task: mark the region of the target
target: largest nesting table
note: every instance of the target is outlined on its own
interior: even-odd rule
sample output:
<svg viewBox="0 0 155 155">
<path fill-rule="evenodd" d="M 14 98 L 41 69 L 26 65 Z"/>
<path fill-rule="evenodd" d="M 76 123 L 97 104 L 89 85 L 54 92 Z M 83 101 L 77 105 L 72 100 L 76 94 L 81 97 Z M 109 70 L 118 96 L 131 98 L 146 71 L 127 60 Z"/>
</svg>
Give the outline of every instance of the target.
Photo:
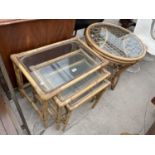
<svg viewBox="0 0 155 155">
<path fill-rule="evenodd" d="M 32 50 L 12 55 L 11 57 L 16 75 L 18 85 L 21 95 L 26 97 L 33 107 L 38 113 L 44 122 L 45 127 L 49 126 L 48 125 L 48 114 L 52 115 L 55 119 L 59 128 L 61 123 L 64 123 L 64 128 L 65 128 L 69 120 L 72 111 L 80 106 L 84 103 L 91 100 L 92 101 L 95 99 L 93 106 L 94 107 L 102 93 L 111 84 L 108 80 L 110 73 L 104 68 L 109 62 L 97 54 L 90 48 L 78 38 L 73 38 L 68 40 L 49 45 Z M 28 84 L 23 80 L 23 76 L 25 77 L 31 86 L 32 90 L 30 95 L 30 89 L 28 93 L 25 88 Z"/>
<path fill-rule="evenodd" d="M 146 53 L 146 51 L 145 47 L 139 38 L 133 33 L 128 30 L 116 25 L 107 23 L 97 23 L 90 25 L 86 30 L 86 35 L 85 33 L 87 43 L 95 52 L 99 54 L 104 58 L 105 58 L 110 61 L 109 66 L 109 68 L 112 74 L 111 79 L 111 88 L 114 89 L 117 83 L 121 73 L 127 68 L 132 65 L 143 59 Z"/>
</svg>

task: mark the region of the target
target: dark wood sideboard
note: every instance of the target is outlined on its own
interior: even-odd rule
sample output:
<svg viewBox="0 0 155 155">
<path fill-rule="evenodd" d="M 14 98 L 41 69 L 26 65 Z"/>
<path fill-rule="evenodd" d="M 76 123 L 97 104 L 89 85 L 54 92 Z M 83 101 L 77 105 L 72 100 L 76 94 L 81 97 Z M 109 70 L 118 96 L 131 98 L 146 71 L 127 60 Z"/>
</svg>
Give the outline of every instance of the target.
<svg viewBox="0 0 155 155">
<path fill-rule="evenodd" d="M 4 63 L 14 86 L 16 86 L 14 70 L 13 71 L 12 63 L 10 59 L 10 55 L 14 53 L 18 53 L 24 51 L 32 49 L 59 41 L 67 39 L 72 37 L 74 29 L 75 24 L 75 20 L 71 19 L 70 20 L 64 19 L 35 19 L 27 20 L 17 19 L 15 20 L 0 20 L 0 52 L 2 56 Z"/>
</svg>

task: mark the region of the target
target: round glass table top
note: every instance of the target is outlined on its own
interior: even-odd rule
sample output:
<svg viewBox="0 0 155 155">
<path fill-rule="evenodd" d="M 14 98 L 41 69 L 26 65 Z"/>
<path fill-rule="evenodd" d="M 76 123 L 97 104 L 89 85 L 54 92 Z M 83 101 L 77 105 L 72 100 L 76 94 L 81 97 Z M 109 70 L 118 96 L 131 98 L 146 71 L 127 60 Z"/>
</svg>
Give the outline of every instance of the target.
<svg viewBox="0 0 155 155">
<path fill-rule="evenodd" d="M 100 54 L 105 55 L 114 59 L 117 59 L 125 61 L 131 61 L 138 60 L 144 57 L 146 53 L 145 47 L 144 46 L 140 39 L 135 35 L 129 31 L 119 26 L 114 25 L 105 23 L 96 23 L 89 26 L 86 31 L 86 39 L 89 45 L 90 45 L 96 49 Z"/>
</svg>

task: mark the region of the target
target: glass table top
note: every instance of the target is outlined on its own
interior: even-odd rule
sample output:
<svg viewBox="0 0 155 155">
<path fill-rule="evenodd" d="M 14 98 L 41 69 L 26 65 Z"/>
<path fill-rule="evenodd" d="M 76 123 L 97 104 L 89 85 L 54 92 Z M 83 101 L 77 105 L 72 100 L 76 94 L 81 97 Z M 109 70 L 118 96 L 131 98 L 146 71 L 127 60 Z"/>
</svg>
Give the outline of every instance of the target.
<svg viewBox="0 0 155 155">
<path fill-rule="evenodd" d="M 76 98 L 72 100 L 66 105 L 71 106 L 73 106 L 77 104 L 83 100 L 83 99 L 88 97 L 89 95 L 89 99 L 86 101 L 88 101 L 98 93 L 103 90 L 104 90 L 108 87 L 110 86 L 110 82 L 106 79 L 103 80 L 87 91 Z M 63 104 L 63 101 L 61 101 L 61 97 L 60 96 L 56 97 L 58 99 L 54 101 L 58 102 L 57 101 L 57 100 Z"/>
<path fill-rule="evenodd" d="M 89 34 L 88 34 L 92 42 L 96 44 L 101 50 L 102 48 L 101 52 L 105 51 L 112 55 L 127 58 L 135 58 L 143 54 L 144 50 L 144 46 L 140 40 L 133 34 L 120 27 L 115 26 L 107 24 L 98 24 L 90 26 L 89 30 Z"/>
<path fill-rule="evenodd" d="M 109 81 L 105 79 L 105 80 L 102 81 L 93 87 L 93 88 L 81 95 L 77 98 L 72 101 L 69 105 L 74 106 L 72 105 L 76 105 L 77 102 L 81 102 L 79 101 L 81 100 L 85 97 L 98 90 L 99 89 L 103 89 L 104 87 L 106 88 L 107 87 L 108 87 L 110 83 L 109 82 Z M 108 86 L 105 87 L 105 86 L 106 84 Z"/>
<path fill-rule="evenodd" d="M 70 87 L 69 87 L 63 91 L 58 94 L 59 99 L 63 102 L 65 100 L 71 97 L 72 95 L 77 93 L 84 89 L 91 84 L 95 82 L 95 81 L 100 79 L 107 74 L 107 73 L 102 70 L 99 70 L 95 72 L 90 75 L 82 80 L 78 82 Z"/>
<path fill-rule="evenodd" d="M 20 60 L 24 66 L 29 72 L 30 74 L 40 87 L 43 91 L 48 92 L 53 90 L 63 85 L 89 71 L 104 62 L 102 60 L 95 55 L 95 54 L 91 52 L 81 44 L 78 42 L 73 41 L 75 42 L 72 42 L 57 46 L 42 52 L 37 52 L 31 55 L 24 56 L 20 58 Z"/>
</svg>

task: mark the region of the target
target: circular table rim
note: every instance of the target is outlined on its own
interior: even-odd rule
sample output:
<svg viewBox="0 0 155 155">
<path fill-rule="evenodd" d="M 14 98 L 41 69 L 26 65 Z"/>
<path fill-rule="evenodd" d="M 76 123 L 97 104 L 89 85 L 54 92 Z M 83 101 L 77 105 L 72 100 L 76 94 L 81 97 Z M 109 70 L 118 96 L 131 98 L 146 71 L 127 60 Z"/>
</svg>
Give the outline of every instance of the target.
<svg viewBox="0 0 155 155">
<path fill-rule="evenodd" d="M 94 49 L 97 50 L 97 53 L 110 60 L 115 62 L 122 63 L 133 63 L 142 59 L 143 59 L 144 55 L 145 57 L 146 52 L 146 48 L 144 44 L 143 43 L 140 38 L 130 31 L 120 26 L 114 24 L 108 23 L 94 23 L 87 27 L 85 34 L 86 40 L 88 42 L 89 46 L 90 46 Z M 131 58 L 127 58 L 120 56 L 118 56 L 111 54 L 105 50 L 102 49 L 97 45 L 96 44 L 90 37 L 89 33 L 91 28 L 97 25 L 103 25 L 103 26 L 105 25 L 110 26 L 121 29 L 124 31 L 128 32 L 130 34 L 134 35 L 140 42 L 143 48 L 143 53 L 137 57 Z"/>
</svg>

